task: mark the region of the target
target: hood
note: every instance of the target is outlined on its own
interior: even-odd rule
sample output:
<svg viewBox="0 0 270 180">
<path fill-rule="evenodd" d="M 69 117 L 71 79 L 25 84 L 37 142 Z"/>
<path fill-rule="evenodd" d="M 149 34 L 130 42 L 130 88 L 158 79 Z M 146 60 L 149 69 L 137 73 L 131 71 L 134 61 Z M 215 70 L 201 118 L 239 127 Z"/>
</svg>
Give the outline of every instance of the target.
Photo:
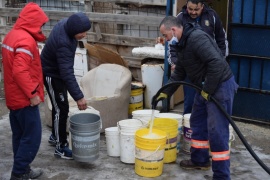
<svg viewBox="0 0 270 180">
<path fill-rule="evenodd" d="M 70 37 L 74 37 L 77 34 L 82 33 L 88 31 L 91 27 L 91 23 L 89 19 L 84 13 L 80 12 L 74 14 L 69 17 L 65 25 L 65 29 L 68 34 Z"/>
<path fill-rule="evenodd" d="M 44 41 L 46 38 L 42 31 L 41 27 L 49 20 L 47 16 L 44 12 L 39 6 L 38 4 L 31 2 L 27 4 L 26 5 L 23 9 L 22 9 L 16 22 L 14 26 L 15 29 L 23 29 L 33 36 L 35 40 L 39 41 L 40 42 Z"/>
<path fill-rule="evenodd" d="M 202 28 L 198 25 L 194 23 L 186 23 L 183 28 L 183 33 L 181 38 L 179 42 L 179 46 L 182 47 L 184 47 L 189 36 L 195 29 L 200 29 Z"/>
</svg>

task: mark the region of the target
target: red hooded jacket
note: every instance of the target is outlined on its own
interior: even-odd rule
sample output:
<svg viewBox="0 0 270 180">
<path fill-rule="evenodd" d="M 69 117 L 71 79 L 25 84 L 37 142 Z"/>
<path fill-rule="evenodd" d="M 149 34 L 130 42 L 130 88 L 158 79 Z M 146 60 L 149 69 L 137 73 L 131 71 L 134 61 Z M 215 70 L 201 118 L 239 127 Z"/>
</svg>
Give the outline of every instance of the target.
<svg viewBox="0 0 270 180">
<path fill-rule="evenodd" d="M 48 18 L 44 12 L 37 4 L 33 3 L 28 3 L 21 11 L 17 20 L 14 26 L 11 31 L 7 34 L 2 44 L 2 60 L 4 71 L 4 87 L 5 91 L 6 103 L 7 107 L 12 110 L 20 109 L 30 105 L 30 99 L 37 95 L 39 96 L 42 101 L 44 101 L 44 92 L 43 77 L 41 63 L 37 41 L 41 42 L 45 40 L 46 38 L 42 32 L 41 28 L 48 20 Z"/>
</svg>

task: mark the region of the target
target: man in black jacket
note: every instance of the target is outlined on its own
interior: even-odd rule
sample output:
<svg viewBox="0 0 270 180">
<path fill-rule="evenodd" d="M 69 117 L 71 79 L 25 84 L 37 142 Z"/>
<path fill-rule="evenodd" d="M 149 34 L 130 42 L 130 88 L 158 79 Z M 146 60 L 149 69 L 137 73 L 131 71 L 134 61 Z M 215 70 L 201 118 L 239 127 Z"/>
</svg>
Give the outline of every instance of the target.
<svg viewBox="0 0 270 180">
<path fill-rule="evenodd" d="M 68 144 L 66 130 L 66 126 L 69 110 L 68 96 L 67 92 L 69 92 L 72 97 L 77 103 L 79 110 L 85 110 L 87 107 L 86 101 L 82 92 L 80 89 L 75 77 L 73 68 L 75 53 L 77 47 L 78 41 L 86 36 L 86 32 L 92 27 L 89 19 L 84 13 L 76 13 L 67 18 L 63 19 L 56 24 L 51 32 L 49 37 L 42 51 L 41 56 L 44 79 L 44 83 L 52 104 L 52 134 L 49 139 L 49 144 L 56 145 L 55 156 L 66 159 L 72 159 L 72 151 L 68 148 Z"/>
<path fill-rule="evenodd" d="M 192 113 L 190 119 L 190 123 L 192 131 L 191 142 L 191 160 L 181 160 L 180 167 L 187 169 L 209 169 L 210 165 L 209 147 L 211 149 L 212 159 L 212 169 L 214 173 L 213 179 L 217 179 L 230 180 L 230 161 L 229 138 L 229 122 L 212 101 L 210 101 L 210 96 L 214 97 L 223 106 L 227 113 L 231 115 L 234 95 L 237 90 L 238 86 L 235 82 L 233 74 L 220 49 L 212 38 L 199 27 L 191 23 L 187 23 L 183 28 L 181 20 L 175 17 L 170 16 L 163 19 L 160 25 L 160 32 L 167 41 L 179 41 L 176 44 L 171 46 L 177 54 L 176 67 L 168 82 L 183 81 L 187 76 L 192 83 L 202 88 L 202 92 L 196 92 L 194 102 Z M 170 96 L 177 90 L 178 86 L 171 86 L 163 91 L 156 100 Z"/>
<path fill-rule="evenodd" d="M 228 55 L 228 43 L 226 38 L 226 34 L 221 21 L 217 13 L 212 9 L 205 4 L 204 5 L 204 0 L 187 0 L 187 4 L 183 7 L 181 11 L 177 16 L 177 18 L 181 20 L 184 26 L 187 23 L 194 23 L 200 26 L 204 32 L 205 32 L 213 39 L 214 39 L 221 51 L 224 57 Z M 193 102 L 194 102 L 195 90 L 189 87 L 185 86 L 183 87 L 184 93 L 184 110 L 183 114 L 191 113 Z M 168 61 L 172 68 L 173 69 L 174 69 L 176 62 L 177 58 L 176 55 L 169 45 L 168 57 Z M 188 78 L 185 81 L 190 82 Z"/>
</svg>

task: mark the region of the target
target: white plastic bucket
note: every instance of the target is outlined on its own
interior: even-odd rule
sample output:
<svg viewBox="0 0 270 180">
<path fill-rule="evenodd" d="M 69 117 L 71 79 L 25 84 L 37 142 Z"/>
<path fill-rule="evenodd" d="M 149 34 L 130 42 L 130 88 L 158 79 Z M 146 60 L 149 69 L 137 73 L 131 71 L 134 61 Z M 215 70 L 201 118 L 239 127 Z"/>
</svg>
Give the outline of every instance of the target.
<svg viewBox="0 0 270 180">
<path fill-rule="evenodd" d="M 152 98 L 156 93 L 162 86 L 163 77 L 164 71 L 164 64 L 159 62 L 148 62 L 145 64 L 141 65 L 142 79 L 142 83 L 147 86 L 146 87 L 144 94 L 144 102 L 145 108 L 151 108 L 151 104 Z M 162 107 L 162 102 L 160 101 L 157 105 L 158 109 L 160 107 Z"/>
<path fill-rule="evenodd" d="M 187 153 L 190 154 L 191 140 L 192 131 L 190 127 L 190 118 L 191 114 L 189 113 L 190 114 L 185 114 L 183 120 L 183 141 L 182 150 Z"/>
<path fill-rule="evenodd" d="M 143 122 L 141 120 L 137 119 L 124 119 L 126 120 L 121 120 L 118 122 L 117 123 L 118 129 L 120 133 L 129 134 L 135 134 L 136 131 L 144 126 Z"/>
<path fill-rule="evenodd" d="M 173 113 L 158 113 L 160 114 L 156 114 L 155 117 L 158 118 L 167 118 L 176 119 L 178 122 L 178 128 L 177 143 L 177 153 L 179 153 L 181 146 L 180 141 L 182 137 L 180 136 L 182 136 L 183 122 L 183 116 L 179 114 Z"/>
<path fill-rule="evenodd" d="M 120 158 L 121 162 L 130 164 L 134 164 L 135 162 L 135 143 L 134 145 L 135 132 L 139 129 L 143 128 L 144 126 L 142 121 L 137 119 L 124 119 L 126 120 L 122 120 L 117 123 L 120 134 Z"/>
<path fill-rule="evenodd" d="M 120 155 L 120 135 L 118 129 L 118 127 L 109 127 L 105 129 L 106 144 L 107 148 L 107 152 L 108 156 L 117 157 L 121 156 Z"/>
<path fill-rule="evenodd" d="M 142 121 L 145 128 L 146 127 L 147 127 L 149 123 L 150 122 L 152 117 L 152 113 L 154 112 L 154 116 L 153 119 L 158 113 L 159 115 L 159 110 L 145 109 L 143 110 L 136 110 L 132 112 L 132 118 L 134 119 L 138 119 Z"/>
<path fill-rule="evenodd" d="M 134 134 L 130 134 L 120 133 L 120 158 L 121 162 L 129 164 L 134 164 L 135 162 L 135 153 L 134 136 L 135 136 Z"/>
</svg>

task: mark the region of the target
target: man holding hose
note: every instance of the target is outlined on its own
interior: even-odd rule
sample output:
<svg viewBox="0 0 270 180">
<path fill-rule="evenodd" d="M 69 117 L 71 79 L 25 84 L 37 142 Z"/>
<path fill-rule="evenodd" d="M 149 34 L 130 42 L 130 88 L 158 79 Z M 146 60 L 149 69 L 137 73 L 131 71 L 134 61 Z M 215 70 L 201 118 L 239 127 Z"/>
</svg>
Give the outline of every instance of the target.
<svg viewBox="0 0 270 180">
<path fill-rule="evenodd" d="M 187 76 L 193 84 L 202 88 L 201 92 L 197 91 L 195 96 L 194 103 L 190 119 L 190 123 L 192 131 L 191 144 L 191 159 L 181 161 L 179 166 L 185 169 L 199 169 L 206 170 L 210 168 L 210 163 L 209 148 L 211 149 L 212 161 L 213 179 L 217 179 L 230 180 L 230 162 L 229 139 L 229 122 L 215 104 L 209 99 L 212 95 L 223 107 L 230 116 L 232 113 L 233 99 L 238 87 L 234 79 L 233 74 L 220 49 L 214 40 L 198 26 L 192 23 L 188 23 L 183 27 L 181 20 L 175 17 L 169 16 L 163 19 L 160 25 L 160 32 L 167 41 L 176 41 L 177 43 L 171 46 L 177 54 L 178 58 L 175 69 L 167 83 L 183 81 Z M 169 97 L 177 90 L 178 86 L 168 86 L 156 99 L 156 101 Z"/>
</svg>

